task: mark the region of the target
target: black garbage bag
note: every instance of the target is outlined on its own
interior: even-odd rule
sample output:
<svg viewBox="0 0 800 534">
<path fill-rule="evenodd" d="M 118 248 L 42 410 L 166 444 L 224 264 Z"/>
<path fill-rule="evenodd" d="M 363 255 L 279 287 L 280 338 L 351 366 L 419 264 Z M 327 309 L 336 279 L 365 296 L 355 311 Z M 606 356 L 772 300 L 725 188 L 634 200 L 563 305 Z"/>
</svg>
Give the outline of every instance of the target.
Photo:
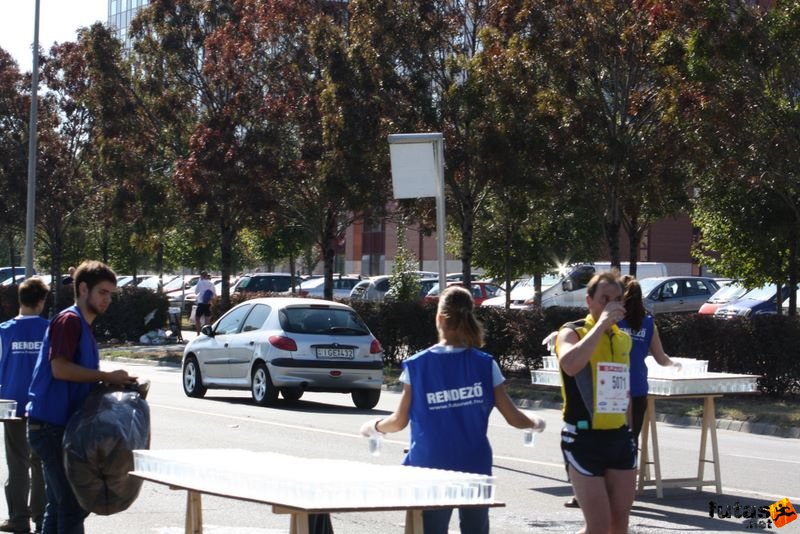
<svg viewBox="0 0 800 534">
<path fill-rule="evenodd" d="M 66 475 L 80 505 L 87 511 L 101 515 L 110 515 L 127 509 L 138 497 L 143 481 L 127 474 L 134 469 L 133 449 L 148 449 L 150 444 L 150 420 L 149 407 L 145 399 L 147 385 L 124 388 L 100 384 L 90 394 L 81 408 L 70 419 L 65 430 L 63 444 Z"/>
</svg>

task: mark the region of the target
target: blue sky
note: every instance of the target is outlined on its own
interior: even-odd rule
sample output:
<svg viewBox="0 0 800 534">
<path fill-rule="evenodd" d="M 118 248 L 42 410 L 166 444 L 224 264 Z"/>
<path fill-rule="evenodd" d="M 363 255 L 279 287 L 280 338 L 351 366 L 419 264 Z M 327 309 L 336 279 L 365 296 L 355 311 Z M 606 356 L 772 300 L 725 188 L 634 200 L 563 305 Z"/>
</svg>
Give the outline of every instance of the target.
<svg viewBox="0 0 800 534">
<path fill-rule="evenodd" d="M 108 0 L 40 0 L 40 18 L 39 37 L 40 47 L 47 51 L 54 42 L 62 42 L 74 40 L 78 28 L 90 25 L 97 21 L 106 22 L 108 5 Z M 32 49 L 34 26 L 35 0 L 0 0 L 0 46 L 15 58 L 23 72 L 29 72 L 32 64 Z"/>
</svg>

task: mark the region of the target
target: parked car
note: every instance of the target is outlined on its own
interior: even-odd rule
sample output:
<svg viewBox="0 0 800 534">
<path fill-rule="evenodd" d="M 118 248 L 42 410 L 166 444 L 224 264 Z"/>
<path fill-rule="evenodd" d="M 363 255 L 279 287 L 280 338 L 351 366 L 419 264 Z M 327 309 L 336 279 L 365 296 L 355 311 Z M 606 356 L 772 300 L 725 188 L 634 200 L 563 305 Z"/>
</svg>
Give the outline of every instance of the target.
<svg viewBox="0 0 800 534">
<path fill-rule="evenodd" d="M 694 312 L 720 288 L 713 278 L 706 277 L 684 276 L 670 276 L 668 277 L 660 277 L 646 278 L 639 280 L 646 309 L 654 314 L 683 312 L 682 313 Z"/>
<path fill-rule="evenodd" d="M 181 279 L 181 276 L 168 274 L 164 274 L 160 277 L 157 275 L 148 275 L 138 282 L 137 287 L 148 289 L 152 291 L 157 291 L 159 286 L 159 281 L 162 285 L 162 289 L 177 279 Z"/>
<path fill-rule="evenodd" d="M 439 283 L 438 277 L 434 278 L 423 278 L 418 281 L 420 286 L 420 290 L 418 294 L 418 300 L 423 302 L 427 294 L 433 286 Z M 394 290 L 390 287 L 383 297 L 385 301 L 391 301 L 395 299 Z"/>
<path fill-rule="evenodd" d="M 232 289 L 232 292 L 244 293 L 267 292 L 277 294 L 290 294 L 293 288 L 298 289 L 301 281 L 297 278 L 293 279 L 291 274 L 287 273 L 278 273 L 268 272 L 266 273 L 252 273 L 241 276 Z"/>
<path fill-rule="evenodd" d="M 698 310 L 698 314 L 713 315 L 718 308 L 726 304 L 736 301 L 747 293 L 747 288 L 735 282 L 722 285 Z"/>
<path fill-rule="evenodd" d="M 23 281 L 27 278 L 25 274 L 18 274 L 13 277 L 10 277 L 2 281 L 1 286 L 7 286 L 21 283 Z"/>
<path fill-rule="evenodd" d="M 389 285 L 390 275 L 380 275 L 358 282 L 351 291 L 350 296 L 351 300 L 359 300 L 373 302 L 379 302 L 383 301 L 385 295 L 388 291 L 390 287 Z"/>
<path fill-rule="evenodd" d="M 777 313 L 777 303 L 780 301 L 782 303 L 789 295 L 790 288 L 784 284 L 781 290 L 780 299 L 775 285 L 766 285 L 752 290 L 748 292 L 736 301 L 719 307 L 714 313 L 715 318 L 727 319 L 733 317 L 752 317 L 758 315 Z"/>
<path fill-rule="evenodd" d="M 184 308 L 184 302 L 186 297 L 194 294 L 194 288 L 200 279 L 200 275 L 183 275 L 177 277 L 164 285 L 162 291 L 167 298 L 171 307 L 175 307 Z"/>
<path fill-rule="evenodd" d="M 203 397 L 208 389 L 249 389 L 255 402 L 260 405 L 271 405 L 277 400 L 279 392 L 286 401 L 299 400 L 306 391 L 349 393 L 357 409 L 370 409 L 376 406 L 380 397 L 383 380 L 383 348 L 355 311 L 345 304 L 317 299 L 278 297 L 249 299 L 231 309 L 212 325 L 204 325 L 200 335 L 185 347 L 182 365 L 182 381 L 185 394 L 191 397 Z"/>
<path fill-rule="evenodd" d="M 377 275 L 361 281 L 354 286 L 350 294 L 351 300 L 359 300 L 373 302 L 382 302 L 390 288 L 390 283 L 391 275 Z M 420 280 L 431 278 L 438 278 L 438 274 L 433 272 L 425 271 L 409 271 L 417 276 Z"/>
<path fill-rule="evenodd" d="M 13 276 L 25 274 L 25 266 L 18 266 L 12 267 L 8 267 L 0 267 L 0 280 L 5 281 Z M 33 274 L 36 274 L 36 271 L 34 270 Z"/>
<path fill-rule="evenodd" d="M 495 297 L 504 292 L 500 287 L 490 282 L 480 281 L 476 281 L 469 284 L 475 306 L 479 306 L 486 300 Z M 438 282 L 430 290 L 425 297 L 425 301 L 432 303 L 438 302 L 440 291 Z M 463 285 L 463 283 L 458 281 L 447 282 L 447 287 L 458 285 Z"/>
<path fill-rule="evenodd" d="M 535 294 L 535 286 L 533 277 L 527 277 L 516 284 L 512 287 L 510 295 L 510 308 L 515 309 L 530 309 L 533 305 Z M 479 305 L 484 306 L 504 307 L 506 300 L 505 291 L 492 298 L 488 298 Z M 542 277 L 541 288 L 543 292 L 552 286 L 561 282 L 561 278 L 553 275 L 546 275 Z M 502 289 L 503 285 L 498 283 L 498 287 Z"/>
<path fill-rule="evenodd" d="M 117 275 L 117 281 L 116 286 L 120 288 L 130 286 L 132 287 L 137 285 L 137 278 L 131 275 Z"/>
<path fill-rule="evenodd" d="M 353 288 L 362 278 L 357 275 L 344 275 L 336 274 L 333 279 L 333 297 L 339 299 L 348 298 Z M 324 292 L 325 280 L 323 276 L 322 278 L 314 278 L 304 281 L 300 284 L 300 295 L 318 298 L 324 298 Z"/>
</svg>

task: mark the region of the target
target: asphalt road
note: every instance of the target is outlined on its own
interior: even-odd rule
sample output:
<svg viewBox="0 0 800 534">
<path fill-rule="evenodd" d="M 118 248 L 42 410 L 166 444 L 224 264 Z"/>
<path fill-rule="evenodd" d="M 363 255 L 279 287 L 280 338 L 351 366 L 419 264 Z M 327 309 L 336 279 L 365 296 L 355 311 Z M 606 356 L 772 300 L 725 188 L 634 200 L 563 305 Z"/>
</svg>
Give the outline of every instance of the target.
<svg viewBox="0 0 800 534">
<path fill-rule="evenodd" d="M 326 394 L 307 394 L 297 404 L 263 408 L 252 405 L 247 392 L 210 391 L 205 399 L 191 399 L 183 396 L 179 369 L 142 364 L 103 363 L 104 368 L 122 367 L 152 382 L 149 400 L 152 422 L 152 449 L 232 448 L 283 453 L 303 457 L 339 458 L 369 463 L 397 464 L 401 461 L 408 431 L 389 436 L 384 442 L 380 458 L 367 455 L 367 442 L 357 434 L 364 420 L 387 414 L 395 407 L 400 395 L 385 391 L 376 410 L 356 411 L 348 395 Z M 797 507 L 800 503 L 800 443 L 796 440 L 719 430 L 723 494 L 668 488 L 664 499 L 657 499 L 652 489 L 637 497 L 631 516 L 631 532 L 752 532 L 747 519 L 709 517 L 709 500 L 722 505 L 764 505 L 786 497 Z M 570 495 L 558 445 L 560 412 L 542 409 L 539 413 L 547 420 L 548 429 L 537 437 L 534 449 L 522 447 L 522 432 L 507 426 L 496 410 L 490 424 L 490 437 L 494 451 L 494 470 L 498 484 L 497 498 L 507 506 L 491 510 L 492 533 L 576 532 L 583 525 L 581 511 L 564 508 L 561 503 Z M 108 517 L 92 515 L 86 521 L 87 533 L 142 534 L 177 534 L 184 531 L 185 493 L 145 481 L 138 499 L 127 511 Z M 206 496 L 202 498 L 205 532 L 212 534 L 259 534 L 288 532 L 289 517 L 273 514 L 268 506 Z M 700 434 L 699 429 L 658 424 L 664 477 L 687 477 L 696 474 Z M 405 514 L 398 512 L 345 513 L 332 516 L 336 533 L 355 534 L 402 532 Z M 781 532 L 800 532 L 800 520 L 784 527 Z M 451 532 L 459 532 L 455 518 L 451 523 Z M 1 516 L 6 517 L 5 503 L 1 503 Z M 5 461 L 0 467 L 5 478 Z"/>
</svg>

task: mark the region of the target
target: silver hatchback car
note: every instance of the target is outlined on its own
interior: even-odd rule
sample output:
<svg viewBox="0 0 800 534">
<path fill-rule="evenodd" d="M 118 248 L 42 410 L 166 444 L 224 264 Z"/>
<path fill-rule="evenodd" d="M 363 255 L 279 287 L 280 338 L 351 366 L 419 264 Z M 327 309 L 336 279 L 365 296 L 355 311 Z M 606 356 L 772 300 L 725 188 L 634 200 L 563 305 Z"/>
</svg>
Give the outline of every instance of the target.
<svg viewBox="0 0 800 534">
<path fill-rule="evenodd" d="M 182 379 L 184 391 L 189 397 L 203 397 L 208 389 L 249 389 L 255 402 L 260 405 L 272 405 L 280 394 L 287 401 L 299 400 L 305 391 L 350 393 L 356 408 L 371 409 L 379 402 L 383 380 L 383 349 L 356 312 L 347 305 L 330 301 L 302 298 L 257 298 L 242 303 L 231 309 L 212 325 L 205 325 L 201 335 L 185 346 L 182 365 Z"/>
<path fill-rule="evenodd" d="M 663 313 L 683 313 L 696 312 L 704 302 L 719 289 L 719 284 L 713 278 L 692 276 L 671 276 L 667 277 L 658 277 L 639 279 L 645 306 L 652 314 Z"/>
</svg>

